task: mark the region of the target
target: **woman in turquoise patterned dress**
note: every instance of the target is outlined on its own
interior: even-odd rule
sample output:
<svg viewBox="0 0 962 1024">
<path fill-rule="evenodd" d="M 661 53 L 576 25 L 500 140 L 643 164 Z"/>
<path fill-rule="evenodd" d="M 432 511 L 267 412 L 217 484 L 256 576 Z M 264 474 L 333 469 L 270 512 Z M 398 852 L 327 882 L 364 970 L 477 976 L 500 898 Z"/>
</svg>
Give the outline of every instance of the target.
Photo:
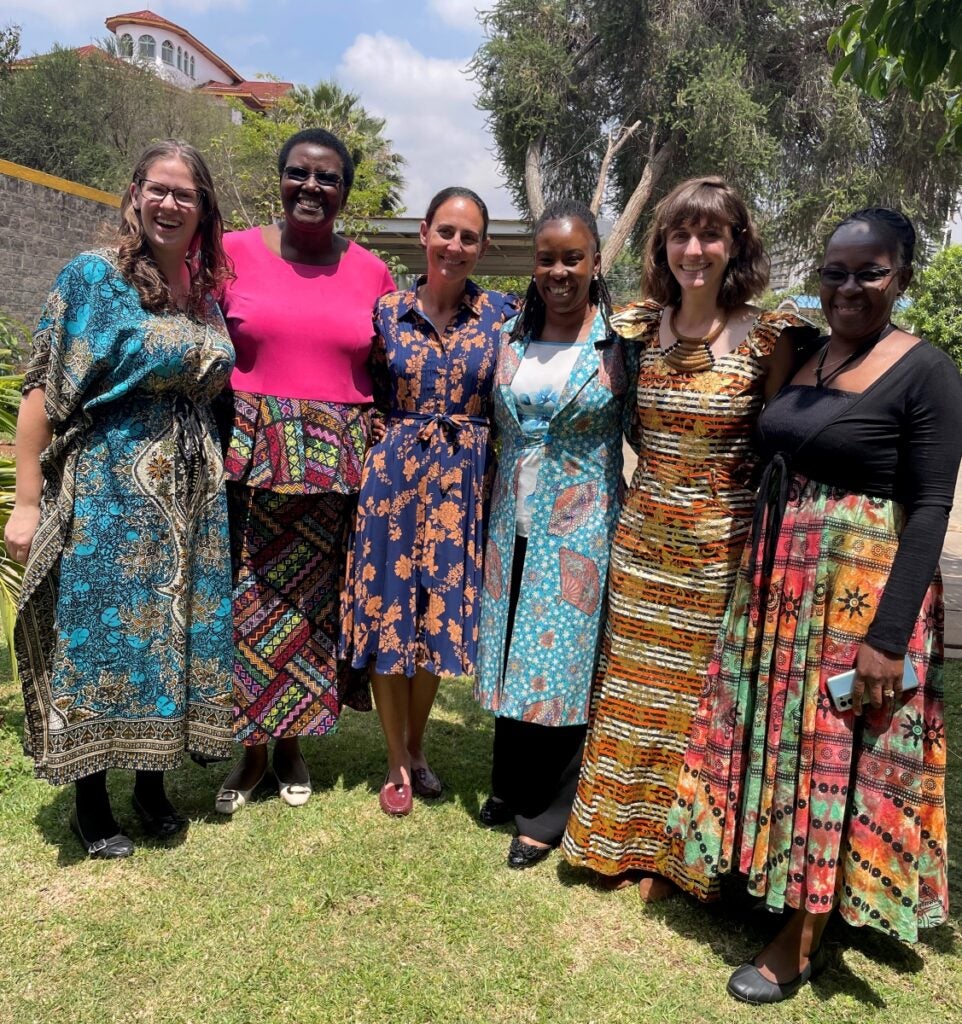
<svg viewBox="0 0 962 1024">
<path fill-rule="evenodd" d="M 608 324 L 610 305 L 600 270 L 599 240 L 594 216 L 582 203 L 566 201 L 549 204 L 535 227 L 535 268 L 522 316 L 507 325 L 507 343 L 502 345 L 495 378 L 495 419 L 501 443 L 485 555 L 477 697 L 496 716 L 491 795 L 480 812 L 483 824 L 494 825 L 514 819 L 519 834 L 511 843 L 507 865 L 520 869 L 541 860 L 561 839 L 574 795 L 585 738 L 590 689 L 597 658 L 609 551 L 622 493 L 622 437 L 633 374 L 625 362 L 625 350 Z"/>
<path fill-rule="evenodd" d="M 25 746 L 41 778 L 76 785 L 76 813 L 70 824 L 91 857 L 126 858 L 135 848 L 113 816 L 106 785 L 107 768 L 135 769 L 133 807 L 148 835 L 169 839 L 188 825 L 165 796 L 164 772 L 179 765 L 185 750 L 208 758 L 231 753 L 231 588 L 223 462 L 209 403 L 228 381 L 234 353 L 212 294 L 226 277 L 221 219 L 208 169 L 194 147 L 170 140 L 152 145 L 139 160 L 121 204 L 121 223 L 114 246 L 76 256 L 61 272 L 39 321 L 18 421 L 16 502 L 4 534 L 8 554 L 26 565 L 15 643 L 26 708 Z"/>
</svg>

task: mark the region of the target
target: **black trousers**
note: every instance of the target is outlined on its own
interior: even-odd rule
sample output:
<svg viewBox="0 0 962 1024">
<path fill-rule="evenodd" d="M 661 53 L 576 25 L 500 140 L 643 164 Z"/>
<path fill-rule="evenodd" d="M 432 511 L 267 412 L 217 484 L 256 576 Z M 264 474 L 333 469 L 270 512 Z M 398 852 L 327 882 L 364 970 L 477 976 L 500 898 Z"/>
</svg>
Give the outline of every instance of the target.
<svg viewBox="0 0 962 1024">
<path fill-rule="evenodd" d="M 519 834 L 549 845 L 557 845 L 563 835 L 575 796 L 588 725 L 554 727 L 497 717 L 495 721 L 495 732 L 492 771 L 492 794 L 506 803 L 515 813 L 515 822 Z"/>
<path fill-rule="evenodd" d="M 498 716 L 495 720 L 495 728 L 492 770 L 492 795 L 505 802 L 515 813 L 515 821 L 519 834 L 549 845 L 558 845 L 563 834 L 574 800 L 588 725 L 552 727 Z M 507 658 L 521 585 L 527 542 L 526 538 L 517 537 L 513 562 L 505 650 Z"/>
</svg>

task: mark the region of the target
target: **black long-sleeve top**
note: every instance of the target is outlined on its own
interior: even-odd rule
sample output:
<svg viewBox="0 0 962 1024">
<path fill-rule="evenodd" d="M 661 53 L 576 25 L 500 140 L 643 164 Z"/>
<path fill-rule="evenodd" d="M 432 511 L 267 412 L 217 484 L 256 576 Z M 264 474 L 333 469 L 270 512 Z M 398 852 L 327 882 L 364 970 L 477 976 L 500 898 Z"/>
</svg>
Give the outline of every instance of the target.
<svg viewBox="0 0 962 1024">
<path fill-rule="evenodd" d="M 948 356 L 924 341 L 908 351 L 862 393 L 791 384 L 781 390 L 762 412 L 758 424 L 760 449 L 767 460 L 781 453 L 792 469 L 812 479 L 855 493 L 892 499 L 904 506 L 905 518 L 897 552 L 884 593 L 866 639 L 874 648 L 895 654 L 904 654 L 926 590 L 934 575 L 944 539 L 962 452 L 962 377 Z"/>
</svg>

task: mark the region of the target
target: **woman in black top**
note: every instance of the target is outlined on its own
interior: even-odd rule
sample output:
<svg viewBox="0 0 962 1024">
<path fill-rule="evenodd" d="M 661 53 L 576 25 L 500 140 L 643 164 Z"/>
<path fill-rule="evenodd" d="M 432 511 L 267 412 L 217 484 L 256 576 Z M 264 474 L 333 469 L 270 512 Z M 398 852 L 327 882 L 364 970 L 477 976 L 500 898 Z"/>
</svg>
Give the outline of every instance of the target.
<svg viewBox="0 0 962 1024">
<path fill-rule="evenodd" d="M 849 924 L 873 926 L 905 940 L 945 920 L 948 900 L 944 790 L 945 746 L 942 681 L 943 603 L 938 563 L 962 452 L 962 380 L 948 357 L 890 322 L 893 305 L 911 280 L 915 233 L 907 219 L 895 211 L 875 207 L 852 214 L 835 229 L 820 269 L 822 305 L 832 333 L 764 410 L 759 420 L 760 443 L 767 462 L 752 534 L 709 673 L 668 825 L 680 858 L 715 891 L 720 873 L 745 872 L 749 890 L 774 911 L 796 908 L 775 940 L 732 975 L 727 989 L 737 998 L 756 1003 L 781 1001 L 825 965 L 821 935 L 834 905 Z M 854 667 L 853 709 L 839 711 L 828 694 L 827 680 Z"/>
</svg>

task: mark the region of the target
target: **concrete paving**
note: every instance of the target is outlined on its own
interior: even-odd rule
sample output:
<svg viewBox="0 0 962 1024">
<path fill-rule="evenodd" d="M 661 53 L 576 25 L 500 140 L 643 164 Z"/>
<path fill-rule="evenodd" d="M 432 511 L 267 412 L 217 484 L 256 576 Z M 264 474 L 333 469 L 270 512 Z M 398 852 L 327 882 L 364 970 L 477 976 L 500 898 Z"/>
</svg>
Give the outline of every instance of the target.
<svg viewBox="0 0 962 1024">
<path fill-rule="evenodd" d="M 956 486 L 955 497 L 941 559 L 941 566 L 945 588 L 945 640 L 947 657 L 962 658 L 962 474 Z"/>
</svg>

